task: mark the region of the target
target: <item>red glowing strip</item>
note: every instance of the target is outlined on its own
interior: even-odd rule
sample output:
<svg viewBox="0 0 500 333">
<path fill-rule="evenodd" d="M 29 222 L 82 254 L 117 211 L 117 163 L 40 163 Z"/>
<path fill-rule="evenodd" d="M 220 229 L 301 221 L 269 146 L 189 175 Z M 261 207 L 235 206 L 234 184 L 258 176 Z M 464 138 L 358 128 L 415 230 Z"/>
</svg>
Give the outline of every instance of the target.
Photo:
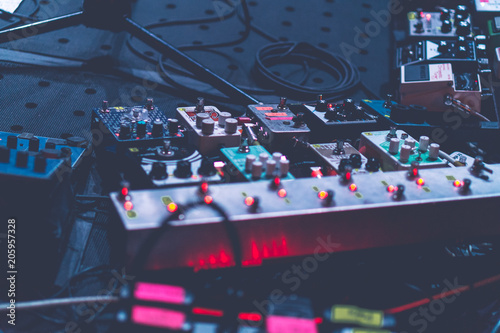
<svg viewBox="0 0 500 333">
<path fill-rule="evenodd" d="M 168 285 L 148 283 L 142 282 L 137 282 L 135 288 L 134 293 L 134 297 L 139 300 L 160 302 L 174 304 L 184 304 L 186 299 L 186 293 L 185 289 L 181 287 Z"/>
<path fill-rule="evenodd" d="M 287 116 L 287 113 L 286 113 L 280 112 L 282 113 L 265 113 L 266 116 L 271 117 L 282 117 Z"/>
<path fill-rule="evenodd" d="M 143 306 L 133 306 L 131 312 L 131 321 L 136 324 L 139 324 L 149 326 L 165 328 L 176 330 L 180 330 L 184 326 L 186 319 L 186 314 L 178 311 L 169 310 Z"/>
<path fill-rule="evenodd" d="M 428 299 L 422 299 L 417 301 L 416 301 L 408 304 L 392 308 L 384 311 L 384 312 L 389 314 L 393 314 L 405 311 L 428 303 L 431 301 Z"/>
<path fill-rule="evenodd" d="M 294 118 L 292 117 L 266 117 L 266 119 L 271 120 L 291 120 Z"/>
<path fill-rule="evenodd" d="M 314 320 L 315 323 L 318 324 L 322 324 L 323 322 L 323 318 L 319 317 L 316 317 Z"/>
<path fill-rule="evenodd" d="M 500 280 L 500 275 L 496 275 L 496 276 L 491 277 L 477 282 L 473 284 L 474 289 L 475 288 L 483 286 Z"/>
<path fill-rule="evenodd" d="M 268 333 L 298 332 L 307 333 L 317 333 L 317 327 L 314 319 L 299 318 L 280 316 L 268 316 L 266 319 L 266 328 Z"/>
<path fill-rule="evenodd" d="M 256 107 L 256 110 L 262 111 L 266 111 L 273 110 L 273 107 Z"/>
<path fill-rule="evenodd" d="M 192 313 L 194 314 L 201 315 L 218 317 L 222 317 L 224 314 L 223 310 L 205 308 L 199 307 L 195 307 L 192 309 Z"/>
<path fill-rule="evenodd" d="M 258 313 L 239 313 L 238 318 L 242 320 L 245 320 L 259 322 L 262 320 L 262 315 Z"/>
</svg>

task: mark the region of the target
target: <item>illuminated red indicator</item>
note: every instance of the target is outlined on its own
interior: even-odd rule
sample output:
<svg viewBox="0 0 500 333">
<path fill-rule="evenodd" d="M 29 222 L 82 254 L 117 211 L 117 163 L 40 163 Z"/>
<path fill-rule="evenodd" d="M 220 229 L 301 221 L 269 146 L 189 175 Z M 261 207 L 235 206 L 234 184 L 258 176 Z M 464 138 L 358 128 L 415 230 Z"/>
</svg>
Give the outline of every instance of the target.
<svg viewBox="0 0 500 333">
<path fill-rule="evenodd" d="M 418 174 L 418 169 L 417 168 L 413 168 L 412 171 L 412 175 L 416 177 Z"/>
<path fill-rule="evenodd" d="M 202 193 L 207 193 L 208 191 L 208 183 L 204 182 L 200 185 L 200 189 Z"/>
<path fill-rule="evenodd" d="M 351 184 L 349 187 L 350 191 L 354 192 L 355 191 L 357 190 L 357 185 L 355 184 Z"/>
<path fill-rule="evenodd" d="M 174 304 L 184 304 L 186 300 L 186 292 L 184 288 L 176 286 L 168 285 L 156 284 L 152 283 L 138 282 L 135 286 L 134 295 L 136 299 L 147 301 L 153 301 Z"/>
<path fill-rule="evenodd" d="M 274 186 L 278 187 L 280 185 L 281 181 L 279 177 L 275 177 L 273 181 Z"/>
<path fill-rule="evenodd" d="M 175 212 L 178 210 L 178 205 L 172 202 L 167 205 L 167 209 L 170 213 L 174 213 Z"/>
<path fill-rule="evenodd" d="M 421 178 L 420 178 L 416 181 L 417 185 L 421 186 L 425 184 L 425 181 Z"/>
<path fill-rule="evenodd" d="M 315 319 L 301 318 L 282 316 L 271 315 L 266 318 L 266 328 L 268 333 L 294 332 L 312 333 L 316 333 L 318 332 L 316 324 Z"/>
<path fill-rule="evenodd" d="M 186 315 L 182 312 L 145 306 L 136 306 L 138 305 L 132 307 L 131 314 L 131 320 L 133 323 L 150 326 L 157 327 L 166 328 L 174 330 L 180 330 L 184 326 L 186 319 Z"/>
<path fill-rule="evenodd" d="M 222 250 L 221 249 L 220 255 L 220 259 L 221 263 L 225 263 L 224 264 L 229 262 L 229 258 L 226 253 Z"/>
<path fill-rule="evenodd" d="M 346 172 L 348 173 L 345 173 L 345 180 L 349 181 L 350 179 L 351 181 L 352 176 L 350 172 Z"/>
<path fill-rule="evenodd" d="M 387 191 L 391 193 L 392 193 L 397 190 L 397 187 L 392 185 L 390 185 L 387 187 Z"/>
<path fill-rule="evenodd" d="M 211 204 L 213 202 L 213 198 L 210 196 L 208 195 L 204 197 L 204 202 L 207 204 Z"/>
<path fill-rule="evenodd" d="M 262 315 L 258 313 L 239 313 L 238 316 L 239 319 L 243 320 L 259 322 L 262 320 Z"/>
<path fill-rule="evenodd" d="M 313 170 L 311 173 L 311 177 L 316 178 L 321 178 L 323 175 L 320 169 L 316 169 L 318 170 Z"/>
<path fill-rule="evenodd" d="M 122 196 L 127 196 L 129 192 L 129 191 L 127 187 L 123 187 L 121 191 Z"/>
<path fill-rule="evenodd" d="M 453 184 L 454 184 L 455 187 L 460 187 L 464 184 L 459 180 L 455 180 Z"/>
<path fill-rule="evenodd" d="M 218 317 L 222 317 L 224 313 L 223 312 L 222 310 L 205 308 L 199 307 L 195 307 L 192 309 L 192 313 L 194 314 L 201 315 Z"/>
<path fill-rule="evenodd" d="M 130 201 L 126 201 L 124 204 L 124 206 L 125 210 L 129 211 L 133 209 L 133 203 Z"/>
<path fill-rule="evenodd" d="M 423 19 L 425 15 L 424 12 L 420 12 L 421 19 L 422 17 Z"/>
<path fill-rule="evenodd" d="M 330 103 L 326 106 L 329 108 L 333 108 L 333 104 Z"/>
<path fill-rule="evenodd" d="M 323 318 L 319 317 L 316 317 L 314 320 L 316 324 L 322 324 L 323 322 Z"/>
<path fill-rule="evenodd" d="M 328 197 L 328 193 L 325 191 L 321 191 L 318 193 L 318 197 L 322 200 L 326 199 Z"/>
<path fill-rule="evenodd" d="M 216 259 L 214 255 L 210 255 L 209 259 L 209 263 L 212 265 L 215 265 L 216 263 Z"/>
<path fill-rule="evenodd" d="M 255 201 L 253 197 L 246 197 L 245 199 L 245 203 L 247 206 L 251 206 L 253 205 Z"/>
<path fill-rule="evenodd" d="M 429 22 L 431 19 L 431 14 L 426 14 L 426 18 Z"/>
<path fill-rule="evenodd" d="M 287 193 L 285 189 L 280 189 L 278 192 L 278 196 L 282 198 L 286 197 Z"/>
</svg>

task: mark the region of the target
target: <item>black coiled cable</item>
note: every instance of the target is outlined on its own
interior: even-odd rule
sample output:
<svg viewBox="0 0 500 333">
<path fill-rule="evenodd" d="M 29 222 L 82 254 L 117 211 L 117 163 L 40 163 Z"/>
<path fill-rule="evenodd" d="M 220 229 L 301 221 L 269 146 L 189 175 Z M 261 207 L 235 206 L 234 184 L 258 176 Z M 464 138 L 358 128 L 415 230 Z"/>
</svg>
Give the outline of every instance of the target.
<svg viewBox="0 0 500 333">
<path fill-rule="evenodd" d="M 305 42 L 280 42 L 270 44 L 260 49 L 256 54 L 255 73 L 269 85 L 281 93 L 291 98 L 310 99 L 315 99 L 317 95 L 321 94 L 326 98 L 332 99 L 341 98 L 360 83 L 360 77 L 358 69 L 342 56 L 327 51 Z M 320 87 L 316 86 L 314 87 L 305 85 L 305 79 L 301 82 L 293 82 L 272 72 L 270 67 L 285 63 L 290 63 L 302 65 L 306 68 L 306 73 L 312 66 L 332 75 L 335 81 L 328 85 Z"/>
</svg>

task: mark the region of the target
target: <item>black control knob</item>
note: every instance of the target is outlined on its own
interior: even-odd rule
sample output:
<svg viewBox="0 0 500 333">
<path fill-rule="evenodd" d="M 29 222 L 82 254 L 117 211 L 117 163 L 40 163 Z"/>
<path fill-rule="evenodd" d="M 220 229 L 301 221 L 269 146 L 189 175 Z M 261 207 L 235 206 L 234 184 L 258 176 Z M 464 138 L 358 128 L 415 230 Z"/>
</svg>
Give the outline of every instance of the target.
<svg viewBox="0 0 500 333">
<path fill-rule="evenodd" d="M 163 135 L 163 129 L 164 123 L 160 119 L 156 119 L 153 123 L 152 130 L 152 136 L 155 137 L 162 137 Z"/>
<path fill-rule="evenodd" d="M 409 111 L 409 107 L 401 104 L 394 104 L 391 109 L 390 118 L 390 119 L 396 123 L 406 123 L 408 120 Z"/>
<path fill-rule="evenodd" d="M 9 163 L 10 159 L 10 150 L 8 147 L 4 146 L 0 146 L 0 163 Z"/>
<path fill-rule="evenodd" d="M 16 157 L 16 166 L 19 167 L 23 168 L 27 167 L 28 160 L 29 154 L 27 151 L 18 151 Z"/>
<path fill-rule="evenodd" d="M 131 127 L 130 123 L 126 122 L 124 122 L 120 124 L 119 137 L 121 140 L 125 140 L 130 138 L 131 131 Z"/>
<path fill-rule="evenodd" d="M 137 136 L 140 137 L 144 137 L 146 135 L 147 127 L 146 122 L 144 121 L 141 121 L 137 122 L 137 128 L 136 126 L 137 132 Z"/>
<path fill-rule="evenodd" d="M 458 27 L 459 23 L 466 20 L 466 17 L 462 14 L 455 14 L 454 21 L 455 28 L 456 27 Z"/>
<path fill-rule="evenodd" d="M 441 53 L 448 53 L 450 51 L 450 47 L 447 42 L 448 41 L 441 41 L 439 46 L 438 47 L 438 51 Z"/>
<path fill-rule="evenodd" d="M 40 151 L 41 154 L 46 158 L 56 159 L 61 157 L 61 151 L 56 149 L 49 149 L 45 148 Z"/>
<path fill-rule="evenodd" d="M 399 184 L 398 186 L 397 184 L 397 189 L 393 196 L 393 199 L 397 201 L 405 199 L 404 198 L 405 185 Z"/>
<path fill-rule="evenodd" d="M 56 147 L 56 146 L 55 142 L 47 141 L 45 144 L 45 149 L 55 149 Z"/>
<path fill-rule="evenodd" d="M 39 139 L 36 137 L 34 137 L 29 140 L 29 146 L 28 150 L 32 152 L 38 152 L 39 150 Z"/>
<path fill-rule="evenodd" d="M 351 154 L 349 157 L 349 159 L 353 168 L 356 169 L 357 169 L 361 168 L 362 164 L 362 162 L 361 155 L 357 154 Z"/>
<path fill-rule="evenodd" d="M 174 119 L 170 118 L 172 119 L 168 119 L 168 127 L 169 133 L 170 135 L 178 133 L 179 125 L 179 121 L 176 119 Z"/>
<path fill-rule="evenodd" d="M 298 128 L 304 125 L 304 113 L 300 112 L 298 114 L 292 118 L 292 120 L 294 123 L 293 127 Z"/>
<path fill-rule="evenodd" d="M 466 21 L 462 21 L 458 23 L 456 33 L 460 36 L 466 36 L 470 34 L 471 30 L 470 23 Z"/>
<path fill-rule="evenodd" d="M 469 13 L 467 6 L 463 5 L 458 5 L 456 8 L 455 13 L 458 15 L 462 15 L 466 17 L 468 17 Z"/>
<path fill-rule="evenodd" d="M 182 160 L 177 162 L 177 166 L 175 171 L 174 172 L 175 177 L 180 178 L 188 178 L 192 176 L 191 163 L 188 161 L 184 161 Z"/>
<path fill-rule="evenodd" d="M 450 14 L 450 10 L 445 8 L 444 7 L 441 11 L 440 20 L 442 21 L 449 20 L 451 18 Z"/>
<path fill-rule="evenodd" d="M 150 171 L 149 175 L 152 179 L 157 180 L 162 180 L 168 178 L 167 168 L 166 163 L 162 162 L 153 162 L 151 171 Z"/>
<path fill-rule="evenodd" d="M 47 163 L 46 157 L 41 154 L 37 154 L 35 157 L 34 164 L 34 171 L 38 173 L 43 173 L 46 171 Z"/>
<path fill-rule="evenodd" d="M 322 98 L 322 95 L 319 95 L 316 104 L 315 111 L 322 112 L 326 112 L 328 108 L 328 105 L 327 101 Z"/>
<path fill-rule="evenodd" d="M 325 118 L 331 121 L 336 120 L 338 116 L 337 108 L 334 106 L 330 107 L 327 107 L 327 110 L 325 114 Z"/>
<path fill-rule="evenodd" d="M 7 138 L 7 147 L 10 149 L 17 149 L 18 140 L 17 136 L 9 135 Z"/>
<path fill-rule="evenodd" d="M 468 51 L 466 46 L 458 46 L 457 51 L 456 49 L 456 54 L 457 58 L 463 59 L 467 58 Z"/>
<path fill-rule="evenodd" d="M 209 158 L 205 157 L 203 157 L 200 167 L 198 170 L 198 174 L 202 176 L 211 176 L 215 175 L 216 171 L 214 164 Z"/>
<path fill-rule="evenodd" d="M 471 189 L 470 189 L 472 181 L 470 179 L 466 178 L 463 180 L 463 184 L 460 190 L 460 194 L 465 195 L 465 194 L 469 194 L 471 191 Z"/>
<path fill-rule="evenodd" d="M 371 172 L 375 172 L 379 171 L 380 167 L 380 163 L 377 158 L 371 157 L 369 157 L 365 167 L 367 171 Z"/>
<path fill-rule="evenodd" d="M 351 160 L 346 158 L 342 158 L 340 161 L 338 168 L 338 170 L 340 173 L 344 173 L 347 166 L 349 166 L 352 170 L 352 164 Z"/>
<path fill-rule="evenodd" d="M 441 32 L 444 33 L 450 33 L 452 30 L 452 24 L 450 20 L 448 19 L 446 19 L 442 21 Z"/>
</svg>

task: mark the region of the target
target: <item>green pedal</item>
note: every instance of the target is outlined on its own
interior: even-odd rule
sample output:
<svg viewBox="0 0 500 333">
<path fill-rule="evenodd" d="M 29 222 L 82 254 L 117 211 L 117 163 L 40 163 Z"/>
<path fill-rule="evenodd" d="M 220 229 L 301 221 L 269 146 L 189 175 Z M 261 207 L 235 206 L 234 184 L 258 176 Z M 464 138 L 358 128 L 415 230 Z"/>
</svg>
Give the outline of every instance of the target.
<svg viewBox="0 0 500 333">
<path fill-rule="evenodd" d="M 288 166 L 289 162 L 283 155 L 278 159 L 279 153 L 275 153 L 273 157 L 263 146 L 249 146 L 248 152 L 241 152 L 238 147 L 226 148 L 221 149 L 221 151 L 231 164 L 249 181 L 257 181 L 268 180 L 274 177 L 279 176 L 282 180 L 295 179 L 288 171 Z M 255 158 L 255 161 L 260 161 L 262 164 L 262 172 L 256 172 L 251 169 L 247 170 L 246 166 L 247 164 L 247 157 L 250 156 L 250 159 L 253 159 L 252 154 Z M 273 160 L 277 162 L 272 173 L 266 166 L 267 162 L 265 161 L 273 161 Z M 274 162 L 268 162 L 273 166 Z M 277 159 L 284 162 L 281 162 L 276 161 Z"/>
</svg>

